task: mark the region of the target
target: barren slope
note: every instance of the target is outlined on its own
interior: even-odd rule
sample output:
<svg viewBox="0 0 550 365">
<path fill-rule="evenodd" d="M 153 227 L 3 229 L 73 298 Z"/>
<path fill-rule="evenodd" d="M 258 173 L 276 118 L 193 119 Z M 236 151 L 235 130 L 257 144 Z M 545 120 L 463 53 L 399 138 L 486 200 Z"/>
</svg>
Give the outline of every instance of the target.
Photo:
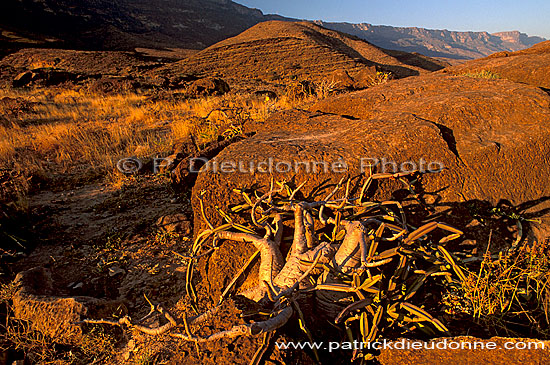
<svg viewBox="0 0 550 365">
<path fill-rule="evenodd" d="M 253 25 L 265 20 L 283 18 L 276 16 L 264 16 L 261 11 L 243 6 L 228 0 L 104 0 L 82 0 L 78 1 L 56 0 L 3 0 L 0 4 L 0 23 L 5 29 L 21 36 L 44 42 L 43 37 L 54 39 L 65 48 L 101 49 L 130 50 L 136 47 L 176 47 L 201 49 L 225 38 L 232 36 Z"/>
<path fill-rule="evenodd" d="M 406 77 L 440 69 L 444 66 L 437 61 L 422 56 L 395 51 L 386 51 L 358 38 L 334 31 L 329 30 L 308 22 L 293 23 L 280 21 L 270 21 L 256 25 L 237 36 L 218 43 L 187 59 L 166 67 L 161 71 L 166 74 L 188 73 L 204 75 L 218 75 L 226 78 L 276 80 L 292 77 L 299 79 L 314 79 L 327 78 L 336 71 L 346 71 L 352 77 L 374 66 L 378 69 L 391 72 L 399 77 Z"/>
<path fill-rule="evenodd" d="M 514 52 L 500 52 L 482 59 L 469 61 L 461 65 L 447 68 L 443 72 L 455 74 L 472 74 L 484 71 L 491 71 L 499 76 L 516 82 L 529 84 L 545 88 L 550 90 L 550 41 L 545 41 L 525 50 Z"/>
<path fill-rule="evenodd" d="M 0 66 L 10 66 L 17 69 L 33 69 L 43 67 L 56 67 L 71 72 L 86 74 L 126 74 L 135 70 L 151 68 L 158 64 L 156 60 L 144 57 L 139 54 L 134 52 L 112 51 L 83 51 L 48 49 L 34 49 L 23 49 L 11 54 L 0 60 Z"/>
</svg>

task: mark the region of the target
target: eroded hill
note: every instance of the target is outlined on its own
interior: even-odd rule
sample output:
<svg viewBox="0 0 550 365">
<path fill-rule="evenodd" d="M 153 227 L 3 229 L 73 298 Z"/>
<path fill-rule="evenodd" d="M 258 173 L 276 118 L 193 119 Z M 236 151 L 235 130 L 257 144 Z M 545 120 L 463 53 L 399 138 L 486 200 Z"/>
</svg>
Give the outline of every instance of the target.
<svg viewBox="0 0 550 365">
<path fill-rule="evenodd" d="M 228 0 L 191 0 L 181 1 L 175 0 L 161 1 L 139 0 L 135 1 L 123 0 L 112 1 L 102 0 L 82 0 L 77 2 L 62 0 L 37 0 L 29 1 L 5 0 L 0 5 L 0 23 L 5 30 L 44 43 L 57 44 L 71 48 L 131 50 L 136 47 L 175 47 L 199 49 L 241 32 L 245 29 L 259 22 L 280 17 L 274 16 L 264 16 L 259 10 L 251 9 Z"/>
<path fill-rule="evenodd" d="M 241 81 L 258 79 L 269 82 L 277 82 L 290 79 L 331 79 L 336 72 L 340 75 L 336 79 L 341 79 L 343 72 L 353 79 L 362 79 L 377 72 L 389 72 L 398 77 L 417 75 L 444 67 L 444 63 L 425 57 L 404 52 L 384 50 L 368 42 L 346 34 L 329 30 L 309 22 L 297 22 L 269 21 L 257 25 L 236 36 L 218 43 L 182 61 L 169 65 L 155 73 L 166 75 L 180 74 L 213 75 Z"/>
</svg>

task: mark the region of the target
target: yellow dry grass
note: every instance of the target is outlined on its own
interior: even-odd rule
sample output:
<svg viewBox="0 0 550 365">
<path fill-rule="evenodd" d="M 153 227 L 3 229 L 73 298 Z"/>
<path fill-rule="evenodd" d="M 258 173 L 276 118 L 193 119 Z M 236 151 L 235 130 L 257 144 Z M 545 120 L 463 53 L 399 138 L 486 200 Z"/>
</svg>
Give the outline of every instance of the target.
<svg viewBox="0 0 550 365">
<path fill-rule="evenodd" d="M 0 104 L 0 115 L 6 116 L 0 126 L 0 167 L 21 170 L 31 175 L 39 173 L 43 176 L 90 170 L 113 171 L 117 161 L 125 157 L 136 157 L 141 158 L 161 156 L 169 153 L 172 143 L 192 133 L 202 142 L 217 138 L 225 130 L 219 129 L 234 123 L 235 114 L 211 112 L 217 109 L 230 109 L 238 112 L 239 119 L 244 117 L 251 121 L 263 121 L 274 111 L 292 107 L 296 104 L 284 98 L 274 100 L 243 95 L 228 94 L 224 96 L 192 100 L 151 100 L 148 96 L 128 93 L 109 96 L 80 91 L 57 89 L 41 89 L 26 91 L 3 89 L 0 93 L 0 99 L 7 97 L 32 103 L 30 109 L 15 113 Z"/>
<path fill-rule="evenodd" d="M 468 311 L 474 318 L 489 328 L 504 330 L 507 335 L 522 336 L 514 331 L 522 327 L 528 328 L 538 336 L 546 338 L 550 332 L 548 328 L 550 321 L 550 255 L 548 250 L 550 242 L 546 241 L 541 243 L 525 244 L 512 252 L 502 252 L 492 257 L 488 249 L 477 271 L 471 272 L 462 284 L 463 296 L 467 303 Z"/>
</svg>

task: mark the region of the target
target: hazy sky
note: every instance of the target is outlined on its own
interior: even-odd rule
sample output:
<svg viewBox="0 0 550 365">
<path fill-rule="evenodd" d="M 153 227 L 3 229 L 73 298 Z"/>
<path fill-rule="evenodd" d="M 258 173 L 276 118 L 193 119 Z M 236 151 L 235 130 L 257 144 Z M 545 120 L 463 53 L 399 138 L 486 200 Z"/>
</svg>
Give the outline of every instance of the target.
<svg viewBox="0 0 550 365">
<path fill-rule="evenodd" d="M 343 21 L 355 23 L 364 22 L 379 25 L 406 26 L 414 26 L 435 29 L 443 29 L 465 31 L 485 31 L 494 32 L 516 30 L 533 35 L 537 35 L 550 39 L 550 0 L 396 0 L 238 0 L 233 0 L 246 6 L 260 9 L 265 13 L 272 13 L 302 19 L 334 21 Z"/>
</svg>

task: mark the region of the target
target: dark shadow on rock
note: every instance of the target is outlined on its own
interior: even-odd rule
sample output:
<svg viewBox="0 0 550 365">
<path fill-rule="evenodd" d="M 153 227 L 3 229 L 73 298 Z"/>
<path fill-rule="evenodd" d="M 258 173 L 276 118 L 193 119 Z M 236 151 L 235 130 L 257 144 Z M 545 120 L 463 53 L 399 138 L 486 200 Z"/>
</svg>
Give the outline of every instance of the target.
<svg viewBox="0 0 550 365">
<path fill-rule="evenodd" d="M 457 143 L 452 129 L 442 124 L 438 123 L 432 121 L 418 116 L 414 114 L 412 114 L 415 118 L 432 124 L 439 129 L 440 134 L 443 139 L 446 143 L 450 151 L 462 162 L 462 160 L 457 149 Z"/>
<path fill-rule="evenodd" d="M 433 62 L 433 59 L 429 59 L 428 57 L 424 57 L 420 54 L 414 51 L 409 53 L 403 51 L 403 54 L 399 54 L 402 52 L 396 51 L 391 51 L 381 48 L 383 52 L 397 59 L 405 64 L 422 68 L 431 71 L 437 71 L 442 69 L 445 67 L 439 63 Z"/>
<path fill-rule="evenodd" d="M 518 244 L 530 244 L 536 241 L 541 241 L 550 236 L 550 230 L 544 220 L 550 214 L 550 197 L 544 197 L 515 206 L 507 200 L 501 200 L 495 205 L 483 200 L 471 200 L 463 202 L 442 202 L 437 193 L 423 192 L 412 198 L 408 197 L 404 204 L 411 225 L 418 226 L 433 221 L 447 223 L 463 231 L 464 235 L 463 240 L 450 243 L 451 247 L 459 245 L 465 241 L 478 247 L 477 253 L 483 253 L 489 246 L 490 252 L 499 252 L 509 249 L 517 240 L 521 234 L 521 239 Z M 521 232 L 518 224 L 521 224 Z"/>
<path fill-rule="evenodd" d="M 191 154 L 183 158 L 171 173 L 173 187 L 176 192 L 190 191 L 194 185 L 200 169 L 204 167 L 207 163 L 224 149 L 230 145 L 253 135 L 255 133 L 250 133 L 243 136 L 242 135 L 227 139 L 211 143 L 201 150 Z"/>
</svg>

